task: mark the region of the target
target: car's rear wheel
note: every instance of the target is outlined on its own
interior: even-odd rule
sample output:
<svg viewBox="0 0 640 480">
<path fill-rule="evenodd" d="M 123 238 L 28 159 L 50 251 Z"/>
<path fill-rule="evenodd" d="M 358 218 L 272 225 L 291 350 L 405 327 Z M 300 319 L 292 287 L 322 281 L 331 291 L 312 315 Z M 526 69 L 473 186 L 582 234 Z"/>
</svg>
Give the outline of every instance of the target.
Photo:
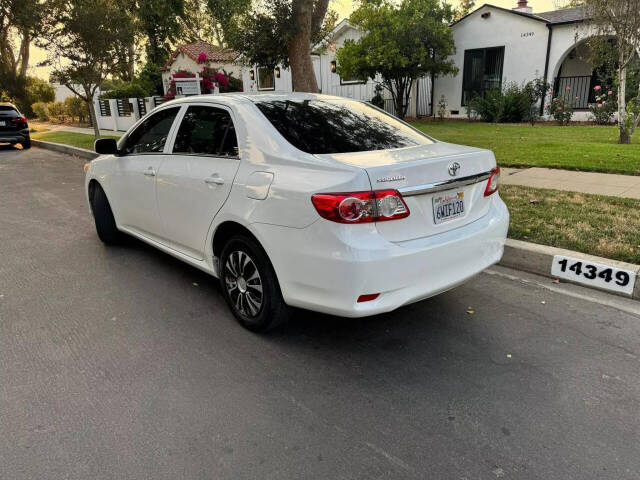
<svg viewBox="0 0 640 480">
<path fill-rule="evenodd" d="M 118 244 L 122 242 L 124 234 L 117 229 L 115 220 L 109 203 L 105 193 L 100 185 L 96 184 L 92 190 L 91 201 L 91 206 L 95 222 L 97 234 L 101 241 L 107 244 Z"/>
<path fill-rule="evenodd" d="M 31 140 L 29 136 L 27 139 L 26 139 L 22 142 L 21 143 L 23 149 L 27 149 L 31 148 Z"/>
<path fill-rule="evenodd" d="M 265 252 L 257 242 L 248 236 L 237 235 L 228 240 L 222 251 L 220 258 L 220 271 L 219 275 L 224 297 L 239 323 L 249 330 L 256 332 L 265 332 L 279 325 L 289 317 L 289 308 L 284 302 L 274 269 Z"/>
</svg>

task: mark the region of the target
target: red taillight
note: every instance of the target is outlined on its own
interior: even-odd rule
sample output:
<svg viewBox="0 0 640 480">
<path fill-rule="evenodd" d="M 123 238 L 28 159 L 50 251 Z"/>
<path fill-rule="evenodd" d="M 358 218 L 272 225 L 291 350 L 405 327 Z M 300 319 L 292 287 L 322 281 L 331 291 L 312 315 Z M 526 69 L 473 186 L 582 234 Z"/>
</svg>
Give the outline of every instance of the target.
<svg viewBox="0 0 640 480">
<path fill-rule="evenodd" d="M 492 169 L 485 190 L 484 195 L 485 197 L 489 196 L 498 191 L 500 179 L 500 167 L 495 167 L 497 168 Z"/>
<path fill-rule="evenodd" d="M 22 116 L 13 119 L 12 122 L 18 125 L 20 125 L 22 124 L 26 126 L 27 125 L 27 121 L 26 117 Z"/>
<path fill-rule="evenodd" d="M 323 218 L 340 223 L 364 223 L 400 219 L 409 216 L 410 212 L 400 193 L 396 190 L 379 190 L 375 191 L 366 191 L 347 193 L 328 193 L 316 194 L 312 196 L 312 203 L 318 212 Z"/>
<path fill-rule="evenodd" d="M 374 300 L 378 298 L 380 294 L 378 293 L 374 293 L 376 294 L 368 294 L 360 295 L 357 300 L 357 303 L 361 303 L 370 301 Z"/>
</svg>

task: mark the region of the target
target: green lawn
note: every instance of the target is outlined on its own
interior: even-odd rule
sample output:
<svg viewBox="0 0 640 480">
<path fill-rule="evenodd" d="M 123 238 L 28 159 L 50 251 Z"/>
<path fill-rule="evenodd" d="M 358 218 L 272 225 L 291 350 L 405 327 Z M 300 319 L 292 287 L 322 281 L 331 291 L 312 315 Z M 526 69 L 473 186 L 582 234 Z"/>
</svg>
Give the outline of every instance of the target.
<svg viewBox="0 0 640 480">
<path fill-rule="evenodd" d="M 500 125 L 471 122 L 442 122 L 434 121 L 424 122 L 416 121 L 413 125 L 438 140 L 490 149 L 494 151 L 499 165 L 517 167 L 532 166 L 636 175 L 640 175 L 640 131 L 633 136 L 633 145 L 617 145 L 617 129 L 612 126 L 572 126 L 564 127 L 552 125 Z"/>
<path fill-rule="evenodd" d="M 622 198 L 508 185 L 500 185 L 500 195 L 508 206 L 511 216 L 509 231 L 510 238 L 579 251 L 585 253 L 632 263 L 640 265 L 640 200 Z"/>
<path fill-rule="evenodd" d="M 55 132 L 37 133 L 30 136 L 34 139 L 64 144 L 87 149 L 93 150 L 95 137 L 94 135 L 63 131 L 53 131 Z M 105 136 L 101 138 L 120 138 L 113 136 Z"/>
</svg>

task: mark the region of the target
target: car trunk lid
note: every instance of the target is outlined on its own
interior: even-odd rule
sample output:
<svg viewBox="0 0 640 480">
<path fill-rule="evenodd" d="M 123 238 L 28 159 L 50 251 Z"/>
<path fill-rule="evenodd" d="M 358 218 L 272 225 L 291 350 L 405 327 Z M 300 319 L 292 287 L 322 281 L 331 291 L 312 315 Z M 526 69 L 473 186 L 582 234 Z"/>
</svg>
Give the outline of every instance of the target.
<svg viewBox="0 0 640 480">
<path fill-rule="evenodd" d="M 489 211 L 490 198 L 483 196 L 490 170 L 495 167 L 495 157 L 491 151 L 439 142 L 433 144 L 399 149 L 325 155 L 335 160 L 364 168 L 369 176 L 373 190 L 396 189 L 400 191 L 411 212 L 405 219 L 376 223 L 379 233 L 389 241 L 400 242 L 434 235 L 466 225 L 482 217 Z"/>
</svg>

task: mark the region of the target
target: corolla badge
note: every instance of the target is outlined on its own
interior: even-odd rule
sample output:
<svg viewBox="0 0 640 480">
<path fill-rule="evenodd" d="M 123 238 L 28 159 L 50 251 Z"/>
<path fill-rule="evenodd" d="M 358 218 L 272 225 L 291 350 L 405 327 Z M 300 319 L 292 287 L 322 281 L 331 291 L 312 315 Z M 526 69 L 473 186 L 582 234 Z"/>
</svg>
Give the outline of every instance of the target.
<svg viewBox="0 0 640 480">
<path fill-rule="evenodd" d="M 406 177 L 402 175 L 396 175 L 394 176 L 390 176 L 379 178 L 376 180 L 378 183 L 387 182 L 406 180 Z"/>
<path fill-rule="evenodd" d="M 461 167 L 459 163 L 457 162 L 452 162 L 448 167 L 448 171 L 451 176 L 456 176 Z"/>
</svg>

